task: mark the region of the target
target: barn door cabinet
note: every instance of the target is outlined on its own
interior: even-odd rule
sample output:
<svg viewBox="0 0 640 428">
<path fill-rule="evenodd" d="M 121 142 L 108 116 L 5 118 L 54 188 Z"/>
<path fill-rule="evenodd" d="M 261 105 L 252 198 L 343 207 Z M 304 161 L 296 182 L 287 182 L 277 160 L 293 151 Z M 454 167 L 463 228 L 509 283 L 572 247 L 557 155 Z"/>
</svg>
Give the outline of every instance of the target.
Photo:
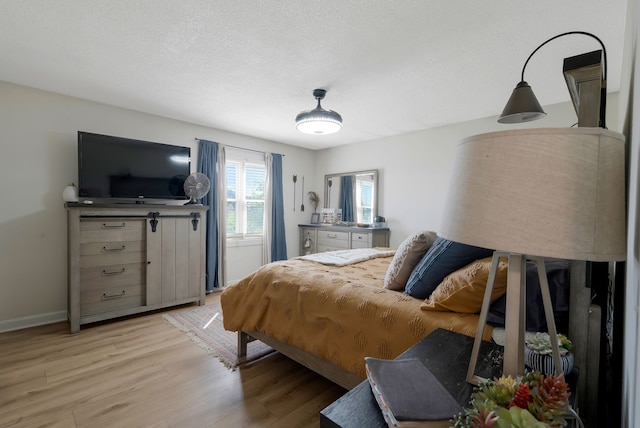
<svg viewBox="0 0 640 428">
<path fill-rule="evenodd" d="M 183 206 L 151 205 L 110 205 L 90 206 L 69 202 L 66 206 L 68 226 L 68 316 L 72 333 L 79 332 L 80 325 L 192 302 L 205 303 L 205 265 L 206 207 L 190 205 Z"/>
</svg>

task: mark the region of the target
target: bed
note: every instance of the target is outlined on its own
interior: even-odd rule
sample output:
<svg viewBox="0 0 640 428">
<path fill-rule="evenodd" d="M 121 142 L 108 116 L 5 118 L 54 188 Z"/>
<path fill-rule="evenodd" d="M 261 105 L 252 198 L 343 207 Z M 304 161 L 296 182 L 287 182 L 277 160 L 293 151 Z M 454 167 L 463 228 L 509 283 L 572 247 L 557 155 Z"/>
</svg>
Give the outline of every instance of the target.
<svg viewBox="0 0 640 428">
<path fill-rule="evenodd" d="M 431 300 L 412 297 L 402 292 L 385 288 L 385 277 L 393 261 L 397 259 L 392 252 L 384 257 L 377 257 L 344 266 L 335 266 L 297 258 L 265 265 L 239 282 L 226 288 L 221 295 L 224 328 L 239 333 L 238 345 L 240 354 L 246 349 L 246 342 L 252 339 L 261 340 L 284 354 L 346 388 L 351 389 L 366 378 L 364 357 L 394 358 L 437 328 L 441 328 L 471 336 L 475 335 L 478 319 L 477 311 L 458 312 L 439 307 L 426 308 Z M 477 305 L 479 309 L 484 289 L 478 291 Z M 490 340 L 491 328 L 485 330 L 485 339 Z M 469 273 L 461 269 L 462 276 L 469 277 Z M 487 258 L 486 275 L 490 265 Z"/>
</svg>

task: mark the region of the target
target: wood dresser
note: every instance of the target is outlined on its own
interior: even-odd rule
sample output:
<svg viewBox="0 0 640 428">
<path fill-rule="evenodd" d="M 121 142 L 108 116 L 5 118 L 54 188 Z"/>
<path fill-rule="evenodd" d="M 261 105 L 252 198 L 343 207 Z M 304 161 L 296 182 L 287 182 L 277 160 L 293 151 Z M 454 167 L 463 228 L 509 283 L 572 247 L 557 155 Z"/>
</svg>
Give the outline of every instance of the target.
<svg viewBox="0 0 640 428">
<path fill-rule="evenodd" d="M 133 204 L 89 205 L 78 203 L 67 203 L 68 253 L 68 315 L 72 333 L 79 332 L 80 325 L 191 302 L 205 303 L 205 255 L 206 221 L 204 214 L 208 208 L 198 205 L 137 205 Z"/>
<path fill-rule="evenodd" d="M 299 224 L 299 229 L 300 255 L 310 254 L 321 252 L 358 248 L 389 247 L 389 236 L 390 232 L 388 228 L 360 227 L 327 225 L 317 224 Z"/>
</svg>

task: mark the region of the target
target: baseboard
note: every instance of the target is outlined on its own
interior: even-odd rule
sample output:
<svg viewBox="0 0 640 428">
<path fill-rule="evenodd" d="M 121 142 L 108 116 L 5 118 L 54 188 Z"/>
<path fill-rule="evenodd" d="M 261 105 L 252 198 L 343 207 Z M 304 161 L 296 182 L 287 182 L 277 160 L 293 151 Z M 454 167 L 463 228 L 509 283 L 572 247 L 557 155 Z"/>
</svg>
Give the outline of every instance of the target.
<svg viewBox="0 0 640 428">
<path fill-rule="evenodd" d="M 0 333 L 17 330 L 64 321 L 68 320 L 66 311 L 56 311 L 58 312 L 53 312 L 42 314 L 5 320 L 0 320 Z"/>
</svg>

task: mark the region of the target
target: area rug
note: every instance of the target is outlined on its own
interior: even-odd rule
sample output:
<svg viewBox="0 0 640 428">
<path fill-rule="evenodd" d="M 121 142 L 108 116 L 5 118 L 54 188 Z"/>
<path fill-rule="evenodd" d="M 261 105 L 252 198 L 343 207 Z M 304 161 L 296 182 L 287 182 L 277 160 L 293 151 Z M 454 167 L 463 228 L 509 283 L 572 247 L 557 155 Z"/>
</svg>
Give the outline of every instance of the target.
<svg viewBox="0 0 640 428">
<path fill-rule="evenodd" d="M 243 357 L 237 357 L 237 333 L 224 330 L 222 319 L 222 311 L 218 301 L 195 309 L 172 312 L 162 315 L 167 321 L 184 332 L 196 343 L 204 349 L 211 355 L 216 357 L 228 368 L 234 369 L 241 365 L 258 359 L 275 351 L 267 345 L 257 340 L 250 342 L 247 347 L 247 355 Z"/>
</svg>

